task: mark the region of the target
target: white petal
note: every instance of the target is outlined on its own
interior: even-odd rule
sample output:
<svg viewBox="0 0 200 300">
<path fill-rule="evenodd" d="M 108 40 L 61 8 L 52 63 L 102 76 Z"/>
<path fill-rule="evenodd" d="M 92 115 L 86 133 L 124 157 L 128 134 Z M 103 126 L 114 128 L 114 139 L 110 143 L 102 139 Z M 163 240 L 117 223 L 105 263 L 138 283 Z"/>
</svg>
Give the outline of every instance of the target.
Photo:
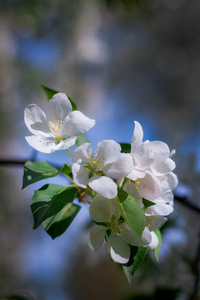
<svg viewBox="0 0 200 300">
<path fill-rule="evenodd" d="M 85 168 L 85 167 L 78 165 L 80 164 L 74 163 L 72 166 L 72 170 L 73 180 L 75 184 L 83 188 L 86 188 L 89 180 L 89 176 L 90 170 Z"/>
<path fill-rule="evenodd" d="M 102 171 L 105 172 L 106 175 L 113 178 L 118 178 L 122 176 L 126 177 L 127 174 L 130 173 L 133 168 L 134 168 L 132 156 L 130 154 L 122 153 L 118 159 L 114 162 L 109 164 L 107 164 L 107 166 L 102 168 Z"/>
<path fill-rule="evenodd" d="M 135 126 L 131 142 L 131 146 L 133 144 L 139 143 L 142 143 L 143 137 L 143 131 L 142 127 L 139 122 L 135 121 L 134 124 L 135 122 Z"/>
<path fill-rule="evenodd" d="M 125 191 L 130 195 L 136 200 L 138 205 L 142 208 L 144 207 L 144 205 L 142 201 L 142 196 L 140 195 L 135 187 L 135 186 L 129 179 L 125 184 L 123 188 L 124 190 Z"/>
<path fill-rule="evenodd" d="M 115 198 L 117 195 L 117 186 L 115 182 L 110 178 L 105 176 L 102 176 L 94 175 L 90 180 L 88 184 L 93 190 L 99 193 L 106 198 L 111 199 Z"/>
<path fill-rule="evenodd" d="M 107 228 L 108 227 L 101 226 L 100 225 L 93 227 L 94 228 L 90 231 L 89 240 L 89 246 L 92 250 L 96 251 L 100 249 L 104 241 L 105 235 Z"/>
<path fill-rule="evenodd" d="M 148 223 L 146 223 L 150 231 L 155 231 L 159 229 L 167 220 L 168 219 L 162 216 L 157 216 L 157 215 L 155 216 L 146 216 L 146 222 Z"/>
<path fill-rule="evenodd" d="M 51 153 L 55 151 L 56 151 L 56 145 L 54 141 L 44 137 L 43 136 L 33 135 L 34 136 L 29 136 L 25 137 L 26 141 L 30 144 L 29 145 L 38 151 L 45 153 Z"/>
<path fill-rule="evenodd" d="M 67 115 L 72 112 L 72 107 L 70 102 L 67 96 L 63 93 L 58 93 L 53 96 L 53 98 L 48 102 L 47 109 L 47 120 L 50 121 L 57 120 L 64 121 Z M 71 136 L 73 136 L 72 134 Z"/>
<path fill-rule="evenodd" d="M 127 242 L 129 244 L 133 246 L 144 246 L 148 245 L 151 241 L 151 235 L 149 230 L 145 227 L 141 237 L 139 237 L 131 230 L 124 231 L 121 233 L 123 237 Z"/>
<path fill-rule="evenodd" d="M 153 141 L 145 144 L 145 149 L 150 149 L 155 155 L 156 153 L 156 163 L 160 163 L 164 161 L 169 157 L 170 153 L 168 145 L 166 143 L 159 141 Z"/>
<path fill-rule="evenodd" d="M 90 206 L 89 211 L 91 217 L 94 221 L 99 222 L 111 222 L 112 212 L 112 204 L 110 199 L 107 199 L 98 194 L 93 198 L 93 199 Z"/>
<path fill-rule="evenodd" d="M 167 181 L 168 180 L 163 180 L 161 184 L 161 193 L 160 198 L 161 198 L 166 202 L 164 203 L 168 203 L 173 202 L 174 195 L 173 194 L 170 188 L 169 189 L 169 185 Z"/>
<path fill-rule="evenodd" d="M 173 207 L 170 205 L 161 203 L 160 205 L 159 203 L 151 206 L 150 206 L 144 210 L 146 216 L 151 216 L 151 215 L 153 216 L 157 215 L 162 216 L 166 216 L 170 214 L 172 211 L 173 213 Z"/>
<path fill-rule="evenodd" d="M 171 190 L 172 190 L 177 186 L 178 182 L 178 180 L 177 175 L 172 172 L 171 172 L 166 175 L 166 179 L 168 183 Z"/>
<path fill-rule="evenodd" d="M 130 246 L 120 237 L 119 236 L 113 237 L 110 236 L 107 241 L 107 249 L 111 256 L 114 262 L 124 264 L 128 262 L 130 257 Z"/>
<path fill-rule="evenodd" d="M 64 130 L 64 134 L 68 135 L 69 136 L 74 136 L 74 135 L 78 136 L 85 133 L 86 132 L 94 126 L 96 121 L 87 117 L 82 113 L 79 111 L 72 111 L 65 119 Z"/>
<path fill-rule="evenodd" d="M 75 163 L 77 162 L 81 164 L 84 164 L 89 162 L 92 156 L 93 152 L 93 150 L 91 148 L 91 144 L 89 143 L 84 143 L 84 144 L 75 149 L 73 154 L 72 159 L 73 163 Z"/>
<path fill-rule="evenodd" d="M 172 171 L 175 167 L 176 166 L 175 163 L 172 159 L 168 158 L 166 160 L 158 164 L 153 164 L 151 167 L 153 173 L 157 176 L 164 175 Z"/>
<path fill-rule="evenodd" d="M 26 125 L 30 132 L 37 135 L 41 135 L 46 137 L 50 136 L 50 128 L 46 119 L 46 116 L 44 112 L 40 108 L 40 107 L 35 104 L 30 104 L 25 108 L 24 115 L 24 120 Z"/>
<path fill-rule="evenodd" d="M 77 137 L 72 137 L 65 140 L 61 140 L 57 145 L 56 143 L 55 150 L 65 150 L 69 148 L 74 145 L 75 145 L 75 144 Z"/>
<path fill-rule="evenodd" d="M 149 245 L 149 249 L 150 251 L 153 250 L 158 246 L 159 242 L 157 235 L 154 233 L 154 231 L 151 232 L 152 239 L 151 243 Z"/>
<path fill-rule="evenodd" d="M 106 164 L 111 163 L 118 159 L 120 157 L 121 151 L 121 146 L 116 142 L 112 140 L 103 140 L 103 141 L 97 144 L 96 152 L 97 154 L 97 159 L 102 161 L 103 159 Z"/>
<path fill-rule="evenodd" d="M 147 173 L 146 172 L 146 176 L 144 178 L 140 179 L 139 178 L 140 182 L 139 184 L 135 184 L 135 186 L 137 189 L 139 194 L 144 198 L 152 201 L 155 199 L 156 199 L 161 196 L 161 184 L 159 180 L 154 176 Z"/>
<path fill-rule="evenodd" d="M 150 149 L 146 149 L 145 146 L 144 142 L 143 144 L 136 144 L 133 149 L 133 146 L 131 152 L 131 153 L 133 157 L 135 166 L 136 169 L 141 170 L 147 170 L 151 165 L 154 161 L 155 157 L 155 155 Z"/>
<path fill-rule="evenodd" d="M 134 181 L 139 178 L 144 178 L 146 174 L 146 172 L 144 171 L 139 170 L 135 169 L 133 169 L 126 177 Z"/>
</svg>

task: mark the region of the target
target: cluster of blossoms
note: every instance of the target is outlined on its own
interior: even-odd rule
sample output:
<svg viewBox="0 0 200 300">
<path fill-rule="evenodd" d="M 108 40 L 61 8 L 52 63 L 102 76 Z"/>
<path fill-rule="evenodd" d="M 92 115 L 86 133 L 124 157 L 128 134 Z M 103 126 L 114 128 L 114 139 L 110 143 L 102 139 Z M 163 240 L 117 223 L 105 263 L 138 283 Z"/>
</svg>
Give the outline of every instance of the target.
<svg viewBox="0 0 200 300">
<path fill-rule="evenodd" d="M 89 246 L 96 251 L 106 242 L 106 247 L 113 260 L 118 263 L 125 264 L 129 262 L 132 246 L 143 247 L 148 246 L 149 250 L 155 249 L 158 245 L 159 241 L 155 232 L 167 221 L 166 216 L 170 214 L 173 210 L 173 195 L 172 191 L 176 186 L 178 181 L 176 176 L 173 172 L 175 165 L 172 157 L 176 151 L 170 152 L 169 147 L 164 143 L 160 141 L 143 141 L 143 131 L 141 125 L 136 121 L 131 142 L 131 149 L 130 153 L 122 153 L 120 144 L 112 140 L 104 140 L 97 144 L 97 149 L 93 151 L 90 143 L 85 143 L 75 149 L 72 155 L 72 179 L 75 186 L 78 187 L 79 194 L 89 198 L 89 211 L 91 218 L 96 224 L 92 229 L 89 236 Z M 25 110 L 25 121 L 26 125 L 33 135 L 26 138 L 27 142 L 35 149 L 42 152 L 49 153 L 59 150 L 67 149 L 75 144 L 77 137 L 86 132 L 94 126 L 95 121 L 87 117 L 79 111 L 72 111 L 72 107 L 70 102 L 66 95 L 62 93 L 56 93 L 48 103 L 46 115 L 36 104 L 29 105 Z M 138 234 L 137 225 L 132 226 L 131 218 L 136 218 L 133 210 L 133 217 L 126 219 L 126 215 L 121 208 L 124 200 L 119 197 L 122 193 L 134 201 L 135 208 L 142 212 L 146 221 L 142 229 L 141 234 Z M 79 200 L 83 199 L 79 196 Z"/>
</svg>

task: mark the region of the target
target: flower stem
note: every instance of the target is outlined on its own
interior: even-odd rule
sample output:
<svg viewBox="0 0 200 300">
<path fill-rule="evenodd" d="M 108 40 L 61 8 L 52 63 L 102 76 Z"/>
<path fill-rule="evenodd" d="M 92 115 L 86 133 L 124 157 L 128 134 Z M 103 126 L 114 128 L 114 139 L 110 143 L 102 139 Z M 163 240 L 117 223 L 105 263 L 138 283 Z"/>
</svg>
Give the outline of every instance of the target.
<svg viewBox="0 0 200 300">
<path fill-rule="evenodd" d="M 70 150 L 68 149 L 66 149 L 67 151 L 70 155 L 72 158 L 72 154 Z"/>
</svg>

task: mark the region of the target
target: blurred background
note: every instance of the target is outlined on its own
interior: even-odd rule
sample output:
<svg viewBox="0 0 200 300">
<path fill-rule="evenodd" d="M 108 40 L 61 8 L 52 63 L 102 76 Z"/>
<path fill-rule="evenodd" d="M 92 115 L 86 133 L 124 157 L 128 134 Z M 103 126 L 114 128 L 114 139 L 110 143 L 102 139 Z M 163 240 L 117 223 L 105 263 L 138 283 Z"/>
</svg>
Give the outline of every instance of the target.
<svg viewBox="0 0 200 300">
<path fill-rule="evenodd" d="M 101 300 L 162 299 L 195 300 L 200 299 L 199 284 L 200 228 L 199 224 L 200 160 L 200 0 L 194 0 L 54 0 L 50 1 L 44 0 L 0 0 L 0 161 L 0 299 L 11 299 L 63 300 L 90 299 Z M 175 172 L 179 178 L 179 185 L 176 189 L 175 210 L 162 230 L 163 238 L 158 264 L 150 253 L 142 266 L 135 274 L 132 285 L 129 285 L 120 267 L 112 262 L 105 248 L 95 254 L 88 247 L 87 242 L 88 234 L 87 223 L 89 219 L 87 205 L 83 207 L 67 232 L 53 241 L 42 228 L 32 231 L 33 222 L 29 204 L 34 190 L 40 188 L 46 181 L 38 183 L 21 190 L 23 171 L 23 165 L 19 163 L 29 159 L 44 160 L 59 165 L 70 161 L 65 151 L 49 154 L 35 153 L 23 138 L 29 134 L 23 119 L 24 108 L 31 103 L 36 103 L 45 110 L 46 98 L 40 84 L 66 93 L 77 103 L 80 110 L 88 116 L 96 119 L 96 125 L 87 134 L 94 148 L 102 139 L 113 139 L 117 141 L 130 143 L 134 127 L 134 120 L 139 121 L 144 128 L 144 139 L 161 140 L 167 143 L 171 149 L 176 149 L 175 161 L 177 166 Z M 64 185 L 68 184 L 62 176 L 48 181 Z M 7 162 L 17 160 L 16 164 Z"/>
</svg>

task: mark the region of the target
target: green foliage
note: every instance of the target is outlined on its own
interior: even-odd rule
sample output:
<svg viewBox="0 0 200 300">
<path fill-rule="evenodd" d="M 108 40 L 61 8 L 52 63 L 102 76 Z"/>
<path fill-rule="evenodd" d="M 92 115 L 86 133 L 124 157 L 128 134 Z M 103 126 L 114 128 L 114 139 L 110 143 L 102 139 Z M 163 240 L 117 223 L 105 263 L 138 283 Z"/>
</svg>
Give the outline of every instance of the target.
<svg viewBox="0 0 200 300">
<path fill-rule="evenodd" d="M 58 212 L 58 213 L 51 217 L 46 219 L 42 224 L 46 232 L 54 239 L 64 233 L 70 225 L 78 213 L 81 208 L 82 207 L 73 203 L 69 203 L 63 207 L 61 211 Z"/>
<path fill-rule="evenodd" d="M 78 191 L 76 187 L 72 186 L 65 187 L 65 186 L 58 185 L 54 184 L 47 184 L 35 192 L 31 200 L 31 208 L 34 220 L 34 229 L 36 228 L 44 221 L 48 218 L 55 215 L 56 214 L 68 203 L 72 202 L 76 195 L 77 191 Z"/>
<path fill-rule="evenodd" d="M 51 100 L 54 94 L 59 93 L 59 91 L 54 90 L 47 87 L 43 85 L 41 85 L 41 86 L 46 94 L 47 95 L 47 99 L 50 100 Z M 78 110 L 78 108 L 75 102 L 67 95 L 68 98 L 71 103 L 72 107 L 72 110 Z"/>
<path fill-rule="evenodd" d="M 158 230 L 154 233 L 157 235 L 159 242 L 158 246 L 153 250 L 154 255 L 157 261 L 159 261 L 159 254 L 158 256 L 160 248 L 162 240 L 162 236 L 160 230 Z"/>
<path fill-rule="evenodd" d="M 88 143 L 89 141 L 89 140 L 86 135 L 87 134 L 83 134 L 79 136 L 78 136 L 76 140 L 76 145 L 77 147 L 85 143 Z"/>
<path fill-rule="evenodd" d="M 68 177 L 68 174 L 69 176 L 72 172 L 72 170 L 71 166 L 66 165 L 68 164 L 63 164 L 62 169 L 61 167 L 60 173 Z"/>
<path fill-rule="evenodd" d="M 151 201 L 144 198 L 143 199 L 143 203 L 145 207 L 146 208 L 150 206 L 155 205 L 155 203 Z"/>
<path fill-rule="evenodd" d="M 127 143 L 120 143 L 121 148 L 121 152 L 124 153 L 130 153 L 131 151 L 131 144 Z"/>
<path fill-rule="evenodd" d="M 22 189 L 23 189 L 29 185 L 41 180 L 57 176 L 60 172 L 59 170 L 47 162 L 45 161 L 36 161 L 38 162 L 27 161 L 24 166 L 23 184 Z"/>
<path fill-rule="evenodd" d="M 133 276 L 135 272 L 141 265 L 145 257 L 148 252 L 148 247 L 135 247 L 131 246 L 131 254 L 130 259 L 128 263 L 124 265 L 122 265 L 122 268 L 127 278 L 129 283 L 131 284 Z"/>
<path fill-rule="evenodd" d="M 116 202 L 124 219 L 128 224 L 133 231 L 135 232 L 138 237 L 141 237 L 143 231 L 146 224 L 146 220 L 145 215 L 143 211 L 137 203 L 135 199 L 124 191 L 120 190 L 118 195 L 116 198 Z"/>
</svg>

